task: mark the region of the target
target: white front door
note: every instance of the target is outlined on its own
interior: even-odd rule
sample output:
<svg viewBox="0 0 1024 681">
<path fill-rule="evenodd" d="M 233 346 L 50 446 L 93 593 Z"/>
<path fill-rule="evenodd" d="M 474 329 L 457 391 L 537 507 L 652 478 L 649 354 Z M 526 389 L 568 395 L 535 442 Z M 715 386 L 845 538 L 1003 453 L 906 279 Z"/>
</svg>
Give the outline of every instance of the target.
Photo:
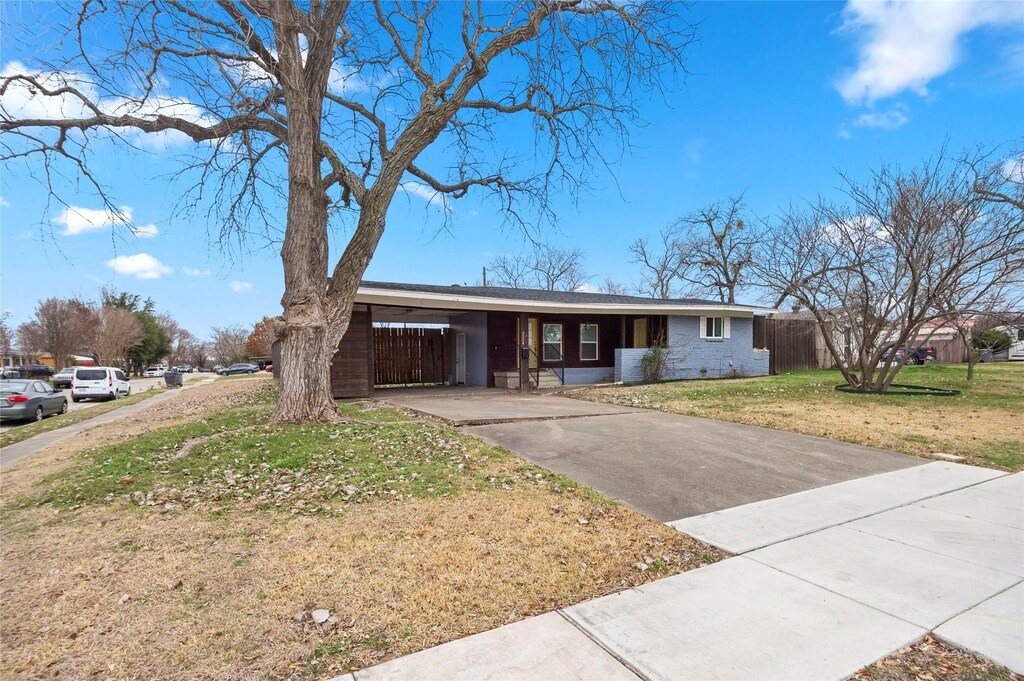
<svg viewBox="0 0 1024 681">
<path fill-rule="evenodd" d="M 456 340 L 455 365 L 455 379 L 457 384 L 466 384 L 466 333 L 456 333 Z"/>
</svg>

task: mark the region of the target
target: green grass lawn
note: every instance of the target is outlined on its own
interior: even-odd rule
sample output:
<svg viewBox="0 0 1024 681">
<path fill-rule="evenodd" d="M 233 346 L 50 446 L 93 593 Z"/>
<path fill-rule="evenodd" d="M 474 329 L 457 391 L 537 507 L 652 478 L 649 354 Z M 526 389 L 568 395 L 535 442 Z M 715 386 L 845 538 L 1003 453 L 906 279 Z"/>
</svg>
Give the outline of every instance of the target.
<svg viewBox="0 0 1024 681">
<path fill-rule="evenodd" d="M 36 435 L 51 431 L 81 422 L 116 409 L 134 404 L 167 391 L 163 388 L 156 388 L 111 401 L 99 404 L 72 412 L 47 418 L 42 421 L 23 425 L 0 433 L 0 446 L 7 446 L 27 439 Z"/>
<path fill-rule="evenodd" d="M 759 378 L 668 382 L 635 386 L 586 389 L 573 394 L 587 399 L 637 406 L 805 433 L 925 456 L 946 453 L 964 457 L 967 462 L 1010 470 L 1024 469 L 1024 363 L 1001 363 L 977 365 L 973 382 L 966 381 L 966 365 L 932 365 L 903 368 L 896 381 L 900 383 L 959 390 L 961 394 L 953 397 L 857 394 L 837 392 L 834 387 L 843 382 L 838 370 L 804 371 Z"/>
</svg>

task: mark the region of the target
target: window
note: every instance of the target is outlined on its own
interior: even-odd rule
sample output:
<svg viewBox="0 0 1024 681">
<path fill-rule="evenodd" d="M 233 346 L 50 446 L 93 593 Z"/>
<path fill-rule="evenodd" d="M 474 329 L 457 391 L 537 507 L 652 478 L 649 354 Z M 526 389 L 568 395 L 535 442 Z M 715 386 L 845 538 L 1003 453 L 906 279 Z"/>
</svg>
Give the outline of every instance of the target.
<svg viewBox="0 0 1024 681">
<path fill-rule="evenodd" d="M 714 339 L 720 339 L 725 337 L 724 332 L 724 317 L 707 317 L 705 320 L 705 338 Z"/>
<path fill-rule="evenodd" d="M 544 324 L 542 332 L 543 345 L 542 358 L 545 361 L 561 361 L 562 357 L 562 324 Z"/>
<path fill-rule="evenodd" d="M 596 361 L 599 357 L 598 334 L 598 325 L 585 323 L 580 325 L 580 360 L 587 361 Z"/>
</svg>

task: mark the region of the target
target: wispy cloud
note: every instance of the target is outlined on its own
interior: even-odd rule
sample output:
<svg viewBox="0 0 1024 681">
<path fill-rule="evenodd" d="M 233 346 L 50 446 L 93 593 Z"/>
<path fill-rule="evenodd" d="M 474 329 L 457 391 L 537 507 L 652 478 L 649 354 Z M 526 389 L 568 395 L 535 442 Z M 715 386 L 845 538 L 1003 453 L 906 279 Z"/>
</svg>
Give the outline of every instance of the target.
<svg viewBox="0 0 1024 681">
<path fill-rule="evenodd" d="M 881 129 L 890 131 L 898 129 L 907 123 L 910 120 L 906 113 L 907 109 L 903 106 L 897 106 L 890 110 L 883 112 L 875 112 L 863 113 L 854 120 L 852 125 L 856 127 L 873 128 Z"/>
<path fill-rule="evenodd" d="M 970 0 L 947 2 L 914 2 L 866 0 L 850 0 L 843 11 L 844 23 L 840 31 L 856 36 L 859 45 L 857 66 L 837 82 L 836 87 L 848 104 L 868 104 L 908 91 L 927 96 L 930 81 L 950 71 L 957 63 L 960 55 L 959 43 L 962 36 L 983 26 L 1003 26 L 1023 23 L 1019 4 L 1014 2 L 987 2 L 983 0 Z"/>
<path fill-rule="evenodd" d="M 191 277 L 202 277 L 209 276 L 212 272 L 208 269 L 202 269 L 185 266 L 181 269 L 185 275 Z"/>
<path fill-rule="evenodd" d="M 248 291 L 253 288 L 253 284 L 249 282 L 241 281 L 230 281 L 230 288 L 236 293 L 243 293 Z"/>
<path fill-rule="evenodd" d="M 436 191 L 424 184 L 407 180 L 398 187 L 407 194 L 421 198 L 429 204 L 439 207 L 447 207 L 447 197 L 442 193 Z"/>
<path fill-rule="evenodd" d="M 119 256 L 106 262 L 107 267 L 124 276 L 132 276 L 141 280 L 158 279 L 173 272 L 173 268 L 166 266 L 156 258 L 146 253 L 140 253 L 132 256 Z"/>
<path fill-rule="evenodd" d="M 127 206 L 121 206 L 117 212 L 107 209 L 92 209 L 75 206 L 66 206 L 52 219 L 53 223 L 64 227 L 62 235 L 69 236 L 121 226 L 130 226 L 132 221 L 132 208 Z"/>
<path fill-rule="evenodd" d="M 0 207 L 10 207 L 12 204 L 4 198 L 5 197 L 0 196 Z"/>
<path fill-rule="evenodd" d="M 136 226 L 130 228 L 131 232 L 138 238 L 152 238 L 159 235 L 159 231 L 155 224 L 151 224 Z"/>
</svg>

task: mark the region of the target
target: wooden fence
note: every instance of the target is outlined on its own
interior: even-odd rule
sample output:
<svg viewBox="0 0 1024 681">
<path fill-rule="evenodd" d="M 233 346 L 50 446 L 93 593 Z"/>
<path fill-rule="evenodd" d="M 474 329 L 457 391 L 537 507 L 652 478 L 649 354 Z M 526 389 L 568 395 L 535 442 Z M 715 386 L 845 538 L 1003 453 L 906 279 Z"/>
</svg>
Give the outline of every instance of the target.
<svg viewBox="0 0 1024 681">
<path fill-rule="evenodd" d="M 817 325 L 814 320 L 800 319 L 760 317 L 756 316 L 754 320 L 754 328 L 753 347 L 769 349 L 769 372 L 773 374 L 806 369 L 815 369 L 821 366 L 817 344 Z"/>
<path fill-rule="evenodd" d="M 374 327 L 373 332 L 374 372 L 374 385 L 438 384 L 448 382 L 451 371 L 451 357 L 450 334 L 448 328 L 404 328 Z"/>
</svg>

